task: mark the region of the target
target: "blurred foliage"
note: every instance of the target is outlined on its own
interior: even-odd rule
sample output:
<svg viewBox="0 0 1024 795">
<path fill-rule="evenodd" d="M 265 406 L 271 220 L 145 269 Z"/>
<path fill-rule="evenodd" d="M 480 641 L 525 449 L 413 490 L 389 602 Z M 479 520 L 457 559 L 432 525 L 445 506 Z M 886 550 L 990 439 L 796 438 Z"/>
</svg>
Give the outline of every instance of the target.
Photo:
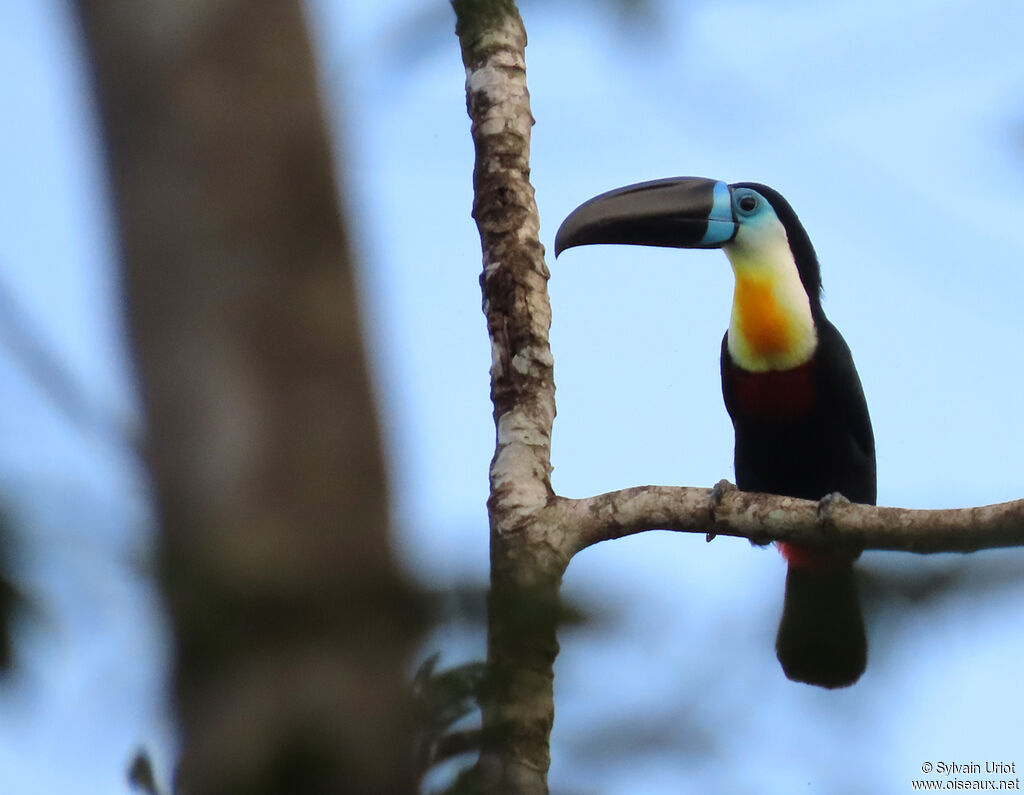
<svg viewBox="0 0 1024 795">
<path fill-rule="evenodd" d="M 81 431 L 96 432 L 98 440 L 114 449 L 136 449 L 131 428 L 92 401 L 66 362 L 57 354 L 43 329 L 34 322 L 15 291 L 0 278 L 0 348 L 19 369 L 21 374 L 39 390 L 63 419 Z M 24 595 L 15 583 L 19 570 L 16 556 L 20 530 L 10 522 L 4 506 L 0 504 L 0 676 L 9 673 L 14 665 L 13 626 L 18 609 L 26 604 Z"/>
<path fill-rule="evenodd" d="M 0 577 L 0 675 L 5 675 L 11 671 L 14 661 L 14 652 L 12 634 L 13 619 L 17 609 L 22 600 L 21 594 L 4 572 Z"/>
<path fill-rule="evenodd" d="M 26 601 L 23 593 L 15 583 L 14 579 L 17 568 L 15 557 L 17 540 L 6 513 L 0 508 L 0 676 L 5 676 L 11 672 L 15 663 L 14 630 L 15 619 L 19 611 L 26 606 Z"/>
<path fill-rule="evenodd" d="M 976 599 L 995 599 L 1000 591 L 1024 587 L 1024 549 L 1008 548 L 965 554 L 950 554 L 915 556 L 906 554 L 872 553 L 872 559 L 861 564 L 859 582 L 861 595 L 866 611 L 881 621 L 900 623 L 921 620 L 921 613 L 944 608 L 949 603 L 963 604 Z"/>
<path fill-rule="evenodd" d="M 443 648 L 430 654 L 418 668 L 413 678 L 413 691 L 417 706 L 419 726 L 415 752 L 416 771 L 421 783 L 441 768 L 448 765 L 444 778 L 451 776 L 449 783 L 433 795 L 467 795 L 482 791 L 474 775 L 474 766 L 484 740 L 480 725 L 480 701 L 488 684 L 487 663 L 473 660 L 445 668 L 438 667 L 442 656 L 451 653 L 453 649 Z M 494 599 L 487 585 L 464 583 L 432 596 L 433 626 L 442 635 L 454 633 L 464 637 L 475 637 L 481 642 L 487 631 L 488 603 Z M 551 619 L 551 609 L 555 610 L 554 619 L 559 627 L 590 630 L 607 628 L 609 622 L 591 608 L 563 599 L 554 607 L 544 601 L 527 597 L 521 593 L 516 608 L 517 619 L 514 631 L 528 634 Z"/>
<path fill-rule="evenodd" d="M 0 346 L 18 367 L 23 375 L 39 389 L 58 413 L 75 427 L 86 432 L 95 432 L 101 441 L 115 450 L 137 451 L 136 429 L 90 397 L 72 369 L 55 350 L 45 331 L 34 322 L 17 294 L 4 280 L 0 278 Z"/>
<path fill-rule="evenodd" d="M 456 725 L 477 711 L 484 683 L 486 665 L 482 662 L 472 662 L 439 671 L 436 666 L 442 654 L 438 652 L 429 657 L 420 667 L 414 678 L 413 687 L 419 713 L 420 730 L 416 746 L 416 771 L 421 780 L 435 767 L 463 754 L 478 753 L 481 747 L 481 730 L 477 727 L 457 729 Z"/>
<path fill-rule="evenodd" d="M 132 789 L 139 791 L 148 795 L 162 795 L 156 783 L 153 767 L 148 751 L 144 749 L 139 749 L 132 758 L 127 775 L 128 782 Z"/>
<path fill-rule="evenodd" d="M 884 610 L 887 604 L 902 601 L 925 607 L 949 599 L 959 599 L 965 596 L 987 596 L 1002 588 L 1024 585 L 1024 549 L 1009 548 L 983 551 L 969 554 L 948 554 L 921 556 L 883 554 L 862 567 L 860 582 L 862 596 L 872 607 Z"/>
</svg>

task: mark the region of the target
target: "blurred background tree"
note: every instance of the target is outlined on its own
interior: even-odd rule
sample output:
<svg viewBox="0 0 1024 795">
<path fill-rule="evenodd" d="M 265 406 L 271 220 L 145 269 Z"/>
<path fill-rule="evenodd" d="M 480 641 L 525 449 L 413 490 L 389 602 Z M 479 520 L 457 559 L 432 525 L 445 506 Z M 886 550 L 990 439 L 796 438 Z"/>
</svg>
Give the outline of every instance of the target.
<svg viewBox="0 0 1024 795">
<path fill-rule="evenodd" d="M 350 245 L 342 222 L 306 28 L 298 0 L 226 0 L 189 6 L 167 1 L 83 0 L 78 5 L 93 68 L 111 172 L 132 342 L 143 392 L 147 458 L 152 471 L 160 532 L 160 569 L 175 636 L 174 692 L 182 727 L 181 789 L 188 793 L 410 792 L 414 789 L 407 669 L 417 632 L 417 605 L 393 563 L 385 475 L 361 332 Z"/>
</svg>

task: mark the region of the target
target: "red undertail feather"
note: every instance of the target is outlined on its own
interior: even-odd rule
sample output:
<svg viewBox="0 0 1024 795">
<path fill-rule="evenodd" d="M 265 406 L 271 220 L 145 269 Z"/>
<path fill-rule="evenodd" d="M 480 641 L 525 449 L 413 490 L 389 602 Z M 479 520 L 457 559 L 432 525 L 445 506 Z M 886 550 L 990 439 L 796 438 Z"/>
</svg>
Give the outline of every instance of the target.
<svg viewBox="0 0 1024 795">
<path fill-rule="evenodd" d="M 776 547 L 790 565 L 824 572 L 846 564 L 846 558 L 839 558 L 835 555 L 819 548 L 799 545 L 786 542 L 777 542 Z"/>
</svg>

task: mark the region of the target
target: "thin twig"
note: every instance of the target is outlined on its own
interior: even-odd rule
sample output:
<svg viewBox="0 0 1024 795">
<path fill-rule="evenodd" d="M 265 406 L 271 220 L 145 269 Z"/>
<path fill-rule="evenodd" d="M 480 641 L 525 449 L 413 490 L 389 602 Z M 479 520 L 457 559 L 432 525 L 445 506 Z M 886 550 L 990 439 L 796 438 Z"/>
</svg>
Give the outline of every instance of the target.
<svg viewBox="0 0 1024 795">
<path fill-rule="evenodd" d="M 0 345 L 8 351 L 14 361 L 34 384 L 44 393 L 60 414 L 82 431 L 93 432 L 119 446 L 126 446 L 138 453 L 138 443 L 128 424 L 103 410 L 88 398 L 71 371 L 44 340 L 45 336 L 34 324 L 11 288 L 0 277 Z"/>
</svg>

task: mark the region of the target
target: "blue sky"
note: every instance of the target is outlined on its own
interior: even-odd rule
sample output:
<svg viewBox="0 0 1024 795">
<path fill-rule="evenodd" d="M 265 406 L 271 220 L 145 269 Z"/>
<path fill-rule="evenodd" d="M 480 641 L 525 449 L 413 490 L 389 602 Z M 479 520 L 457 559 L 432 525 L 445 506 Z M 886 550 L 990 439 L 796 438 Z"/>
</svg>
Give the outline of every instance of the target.
<svg viewBox="0 0 1024 795">
<path fill-rule="evenodd" d="M 19 625 L 20 665 L 10 687 L 0 690 L 0 791 L 23 793 L 123 793 L 125 764 L 140 743 L 170 749 L 171 736 L 163 709 L 164 639 L 152 589 L 143 573 L 152 532 L 141 473 L 113 426 L 130 432 L 138 423 L 126 362 L 109 234 L 87 86 L 80 67 L 78 42 L 63 3 L 11 0 L 0 9 L 0 91 L 3 176 L 0 185 L 0 278 L 38 342 L 58 361 L 96 421 L 72 423 L 30 377 L 11 347 L 10 317 L 0 319 L 0 495 L 18 533 L 17 563 L 22 584 L 33 600 Z"/>
<path fill-rule="evenodd" d="M 1014 0 L 835 4 L 791 1 L 657 4 L 657 24 L 631 26 L 584 3 L 525 3 L 528 75 L 535 119 L 532 165 L 545 245 L 569 210 L 595 193 L 633 181 L 680 174 L 765 182 L 788 196 L 822 259 L 826 311 L 853 347 L 879 443 L 879 502 L 918 508 L 980 504 L 1021 497 L 1024 249 L 1024 8 Z M 596 604 L 603 618 L 593 629 L 566 633 L 556 669 L 557 707 L 551 779 L 555 791 L 588 793 L 718 791 L 903 792 L 927 760 L 1023 762 L 1020 723 L 1023 588 L 1009 583 L 920 604 L 891 583 L 900 571 L 954 572 L 962 559 L 865 554 L 862 566 L 878 585 L 871 600 L 869 673 L 853 689 L 831 694 L 784 681 L 771 651 L 785 571 L 776 554 L 733 541 L 652 533 L 585 551 L 569 568 L 566 590 Z M 328 108 L 341 146 L 340 171 L 361 260 L 368 342 L 385 419 L 402 559 L 434 587 L 486 575 L 486 469 L 494 446 L 487 378 L 489 354 L 478 289 L 479 243 L 470 217 L 472 156 L 460 58 L 443 3 L 310 3 Z M 142 742 L 166 761 L 171 736 L 161 712 L 162 642 L 151 590 L 137 572 L 151 538 L 142 475 L 116 437 L 68 422 L 33 384 L 0 337 L 0 456 L 7 500 L 28 529 L 26 578 L 43 596 L 42 620 L 25 626 L 26 667 L 18 688 L 0 695 L 0 792 L 119 793 L 127 757 Z M 646 482 L 706 486 L 731 475 L 731 431 L 718 388 L 718 346 L 728 318 L 732 276 L 722 253 L 593 247 L 550 259 L 558 410 L 553 445 L 555 488 L 574 497 Z M 122 333 L 96 139 L 74 32 L 58 0 L 9 0 L 0 11 L 3 179 L 0 183 L 0 277 L 97 412 L 131 429 L 137 421 Z M 625 725 L 643 736 L 627 763 L 614 754 L 598 764 L 585 753 L 604 728 Z M 1017 552 L 972 556 L 967 585 L 1023 561 Z M 482 640 L 441 633 L 448 662 L 480 654 Z"/>
</svg>

